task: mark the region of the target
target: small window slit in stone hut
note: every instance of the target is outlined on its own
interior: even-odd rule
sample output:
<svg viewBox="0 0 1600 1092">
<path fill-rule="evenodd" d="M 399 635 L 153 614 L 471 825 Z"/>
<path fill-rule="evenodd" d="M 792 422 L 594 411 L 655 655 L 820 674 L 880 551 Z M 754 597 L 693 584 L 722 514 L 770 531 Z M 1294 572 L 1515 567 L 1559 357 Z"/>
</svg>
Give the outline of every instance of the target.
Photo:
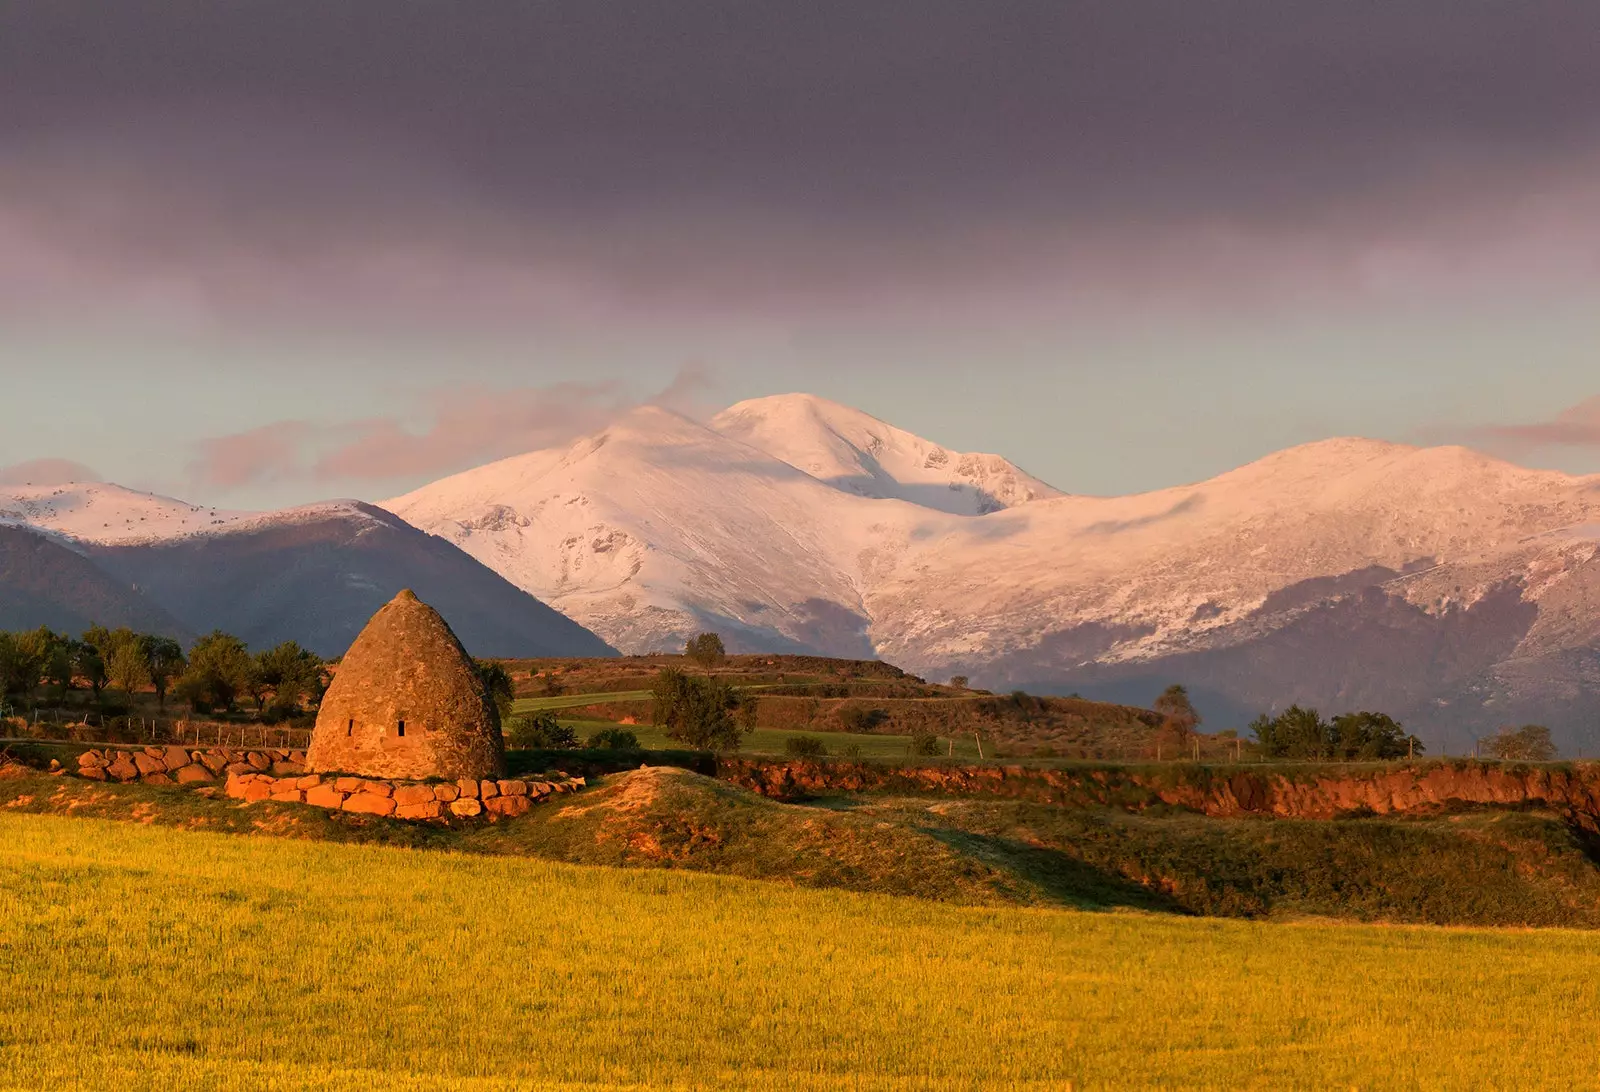
<svg viewBox="0 0 1600 1092">
<path fill-rule="evenodd" d="M 406 731 L 406 722 L 402 719 L 398 721 L 398 736 L 404 738 Z"/>
</svg>

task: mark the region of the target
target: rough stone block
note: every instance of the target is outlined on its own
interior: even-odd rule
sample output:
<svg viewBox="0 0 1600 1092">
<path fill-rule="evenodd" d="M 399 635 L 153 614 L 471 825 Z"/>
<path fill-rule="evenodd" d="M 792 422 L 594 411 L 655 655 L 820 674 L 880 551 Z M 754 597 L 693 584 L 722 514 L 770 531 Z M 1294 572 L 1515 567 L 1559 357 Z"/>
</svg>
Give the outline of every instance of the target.
<svg viewBox="0 0 1600 1092">
<path fill-rule="evenodd" d="M 328 785 L 324 784 L 305 790 L 305 803 L 327 808 L 337 809 L 342 806 L 346 798 L 345 794 Z"/>
<path fill-rule="evenodd" d="M 403 785 L 395 788 L 392 793 L 397 809 L 434 802 L 434 794 L 431 786 L 423 785 Z"/>
<path fill-rule="evenodd" d="M 442 808 L 440 803 L 431 799 L 425 802 L 401 806 L 397 805 L 394 813 L 397 818 L 417 820 L 430 819 L 436 819 L 442 817 Z"/>
<path fill-rule="evenodd" d="M 296 782 L 296 787 L 300 789 L 305 790 L 315 787 L 321 784 L 323 779 L 318 775 L 312 774 L 299 777 Z"/>
<path fill-rule="evenodd" d="M 271 765 L 271 759 L 267 755 L 260 752 L 250 752 L 244 757 L 250 766 L 257 770 L 264 771 L 269 769 Z"/>
<path fill-rule="evenodd" d="M 460 797 L 466 799 L 476 799 L 480 796 L 479 781 L 471 779 L 465 779 L 456 781 L 456 786 Z"/>
<path fill-rule="evenodd" d="M 133 762 L 140 775 L 146 775 L 165 772 L 166 768 L 161 759 L 146 752 L 137 754 L 133 758 Z"/>
<path fill-rule="evenodd" d="M 201 753 L 200 763 L 214 774 L 219 774 L 228 768 L 229 760 L 225 754 L 214 751 L 209 751 Z"/>
<path fill-rule="evenodd" d="M 482 799 L 486 800 L 500 795 L 497 783 L 491 780 L 483 780 L 479 782 L 479 794 Z"/>
<path fill-rule="evenodd" d="M 383 815 L 391 815 L 396 808 L 392 798 L 368 792 L 362 792 L 351 796 L 343 802 L 342 809 L 347 811 Z"/>
<path fill-rule="evenodd" d="M 468 817 L 476 816 L 482 813 L 482 804 L 475 798 L 461 798 L 449 803 L 449 809 L 455 816 Z"/>
<path fill-rule="evenodd" d="M 98 750 L 92 750 L 80 754 L 77 759 L 77 765 L 81 768 L 88 767 L 103 768 L 110 763 Z"/>
<path fill-rule="evenodd" d="M 190 764 L 192 760 L 187 750 L 179 746 L 169 746 L 163 749 L 162 760 L 169 771 L 174 771 Z"/>
<path fill-rule="evenodd" d="M 527 813 L 531 807 L 531 801 L 525 796 L 501 796 L 485 801 L 485 806 L 491 813 L 502 816 L 518 816 Z"/>
<path fill-rule="evenodd" d="M 138 776 L 140 771 L 133 761 L 125 752 L 119 752 L 107 768 L 108 774 L 120 781 L 128 781 Z"/>
<path fill-rule="evenodd" d="M 162 772 L 150 774 L 142 778 L 143 783 L 151 785 L 171 785 L 176 784 L 168 774 Z"/>
<path fill-rule="evenodd" d="M 306 752 L 303 750 L 296 749 L 288 751 L 288 760 L 304 764 L 306 760 Z"/>
<path fill-rule="evenodd" d="M 245 802 L 250 803 L 268 799 L 274 794 L 270 785 L 257 782 L 242 784 L 241 791 L 237 794 L 229 794 L 240 796 Z"/>
<path fill-rule="evenodd" d="M 501 780 L 497 783 L 501 796 L 528 796 L 528 786 L 526 781 L 520 780 Z"/>
<path fill-rule="evenodd" d="M 158 759 L 162 758 L 162 748 L 154 746 L 147 746 L 143 749 L 142 753 L 150 757 Z"/>
<path fill-rule="evenodd" d="M 85 766 L 79 768 L 79 775 L 83 777 L 100 781 L 107 781 L 107 773 L 105 768 L 97 766 Z"/>
<path fill-rule="evenodd" d="M 306 772 L 303 765 L 286 760 L 277 760 L 272 763 L 271 770 L 276 776 L 302 776 Z"/>
<path fill-rule="evenodd" d="M 347 794 L 358 792 L 360 791 L 364 783 L 362 779 L 353 777 L 342 777 L 335 780 L 334 787 L 337 791 Z"/>
<path fill-rule="evenodd" d="M 176 774 L 176 781 L 181 784 L 189 784 L 213 781 L 213 775 L 203 766 L 192 763 L 179 769 Z"/>
<path fill-rule="evenodd" d="M 240 761 L 229 763 L 225 765 L 224 770 L 230 775 L 239 775 L 253 773 L 255 768 L 245 762 Z"/>
<path fill-rule="evenodd" d="M 455 784 L 439 784 L 432 787 L 434 799 L 444 803 L 448 803 L 456 800 L 461 793 Z"/>
<path fill-rule="evenodd" d="M 283 802 L 301 803 L 304 802 L 304 795 L 301 791 L 294 789 L 275 792 L 271 794 L 270 799 L 274 801 Z"/>
</svg>

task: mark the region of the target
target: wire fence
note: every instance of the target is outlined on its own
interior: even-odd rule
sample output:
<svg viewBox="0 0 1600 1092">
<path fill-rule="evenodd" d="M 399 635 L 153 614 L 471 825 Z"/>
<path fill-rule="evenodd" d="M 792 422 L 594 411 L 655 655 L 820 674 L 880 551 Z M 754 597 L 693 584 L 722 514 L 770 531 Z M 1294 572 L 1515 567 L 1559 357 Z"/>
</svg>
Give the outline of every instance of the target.
<svg viewBox="0 0 1600 1092">
<path fill-rule="evenodd" d="M 230 722 L 182 717 L 168 718 L 126 714 L 106 714 L 96 711 L 67 714 L 59 710 L 36 710 L 29 716 L 22 716 L 7 706 L 0 706 L 0 718 L 16 718 L 24 721 L 23 733 L 29 738 L 70 742 L 166 744 L 231 748 L 301 749 L 309 747 L 312 729 L 250 722 Z"/>
</svg>

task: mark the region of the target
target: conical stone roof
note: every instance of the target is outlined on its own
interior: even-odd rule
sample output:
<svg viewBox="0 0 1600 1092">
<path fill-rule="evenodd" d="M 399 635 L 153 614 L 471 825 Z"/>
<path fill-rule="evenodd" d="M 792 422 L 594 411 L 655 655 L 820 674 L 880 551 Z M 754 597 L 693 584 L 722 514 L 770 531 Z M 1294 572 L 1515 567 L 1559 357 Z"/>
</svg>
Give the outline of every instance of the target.
<svg viewBox="0 0 1600 1092">
<path fill-rule="evenodd" d="M 482 779 L 504 775 L 504 747 L 498 713 L 467 653 L 442 616 L 406 589 L 376 613 L 342 659 L 321 705 L 308 756 L 310 770 L 387 778 Z"/>
</svg>

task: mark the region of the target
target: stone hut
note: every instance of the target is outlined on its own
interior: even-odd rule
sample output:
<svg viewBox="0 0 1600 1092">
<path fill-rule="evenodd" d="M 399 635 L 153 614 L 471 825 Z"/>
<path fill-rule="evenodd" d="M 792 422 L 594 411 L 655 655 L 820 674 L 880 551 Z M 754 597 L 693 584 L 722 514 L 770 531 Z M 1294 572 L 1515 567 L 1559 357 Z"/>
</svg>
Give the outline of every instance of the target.
<svg viewBox="0 0 1600 1092">
<path fill-rule="evenodd" d="M 312 772 L 337 772 L 379 778 L 487 779 L 504 775 L 504 748 L 498 712 L 464 648 L 440 614 L 405 589 L 375 614 L 345 655 L 322 702 L 306 761 Z"/>
</svg>

